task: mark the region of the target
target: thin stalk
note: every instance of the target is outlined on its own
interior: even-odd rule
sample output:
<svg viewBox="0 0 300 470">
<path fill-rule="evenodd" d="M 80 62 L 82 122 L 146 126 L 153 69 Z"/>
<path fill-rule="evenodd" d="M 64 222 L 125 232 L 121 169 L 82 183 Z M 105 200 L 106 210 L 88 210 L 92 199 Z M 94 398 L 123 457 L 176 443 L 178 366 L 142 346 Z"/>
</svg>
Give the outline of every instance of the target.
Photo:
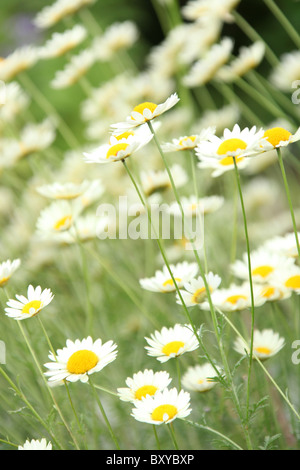
<svg viewBox="0 0 300 470">
<path fill-rule="evenodd" d="M 176 357 L 175 360 L 177 373 L 178 381 L 178 388 L 180 392 L 181 389 L 181 373 L 180 366 L 179 357 Z"/>
<path fill-rule="evenodd" d="M 157 431 L 156 429 L 156 425 L 153 424 L 152 427 L 153 425 L 153 430 L 154 434 L 157 447 L 158 450 L 161 450 L 160 443 L 158 437 Z"/>
<path fill-rule="evenodd" d="M 171 424 L 167 424 L 168 429 L 170 433 L 174 446 L 175 449 L 178 450 L 179 450 L 179 448 L 176 438 L 175 432 L 173 427 L 173 423 L 169 423 Z"/>
<path fill-rule="evenodd" d="M 247 255 L 248 261 L 248 268 L 250 289 L 251 303 L 251 331 L 250 348 L 250 352 L 248 372 L 247 399 L 247 410 L 246 415 L 248 421 L 249 413 L 250 389 L 250 381 L 252 366 L 253 347 L 254 327 L 255 318 L 254 297 L 252 274 L 251 264 L 250 247 L 248 231 L 247 220 L 242 191 L 241 186 L 239 173 L 235 157 L 233 157 L 236 180 L 240 199 L 243 217 L 245 238 L 246 240 Z"/>
<path fill-rule="evenodd" d="M 220 437 L 226 441 L 233 447 L 238 450 L 242 450 L 244 449 L 225 435 L 218 431 L 208 426 L 202 425 L 186 419 L 182 417 L 182 421 L 186 422 L 186 423 L 191 425 L 195 427 L 211 433 L 215 434 L 219 437 Z"/>
<path fill-rule="evenodd" d="M 92 389 L 99 408 L 105 422 L 110 434 L 113 441 L 118 451 L 120 448 L 116 437 L 113 431 L 102 404 L 95 387 L 92 380 L 91 381 L 91 377 L 89 377 L 89 382 Z"/>
<path fill-rule="evenodd" d="M 300 48 L 300 37 L 297 31 L 284 14 L 281 10 L 275 3 L 273 0 L 263 0 L 264 2 L 283 27 L 289 36 L 298 48 Z"/>
<path fill-rule="evenodd" d="M 286 193 L 290 210 L 292 221 L 296 242 L 298 254 L 298 255 L 300 259 L 300 246 L 298 237 L 297 228 L 294 211 L 290 192 L 287 178 L 283 161 L 281 150 L 280 148 L 277 148 L 277 152 L 278 158 L 283 180 Z"/>
</svg>

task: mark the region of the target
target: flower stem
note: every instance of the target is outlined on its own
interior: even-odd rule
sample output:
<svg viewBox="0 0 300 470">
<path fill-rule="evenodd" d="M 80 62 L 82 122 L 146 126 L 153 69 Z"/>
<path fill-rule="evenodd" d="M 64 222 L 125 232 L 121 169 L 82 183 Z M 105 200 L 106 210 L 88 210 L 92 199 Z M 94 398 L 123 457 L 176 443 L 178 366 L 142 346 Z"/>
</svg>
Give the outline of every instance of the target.
<svg viewBox="0 0 300 470">
<path fill-rule="evenodd" d="M 119 444 L 113 431 L 102 404 L 95 387 L 92 380 L 91 381 L 91 377 L 89 377 L 89 382 L 92 389 L 99 408 L 104 420 L 106 424 L 112 439 L 114 442 L 117 449 L 118 450 L 120 450 Z"/>
<path fill-rule="evenodd" d="M 250 379 L 252 367 L 253 353 L 253 348 L 254 326 L 255 318 L 254 297 L 251 264 L 250 247 L 248 231 L 247 220 L 243 197 L 240 180 L 240 177 L 235 157 L 233 157 L 234 166 L 236 178 L 237 185 L 240 199 L 243 217 L 244 225 L 244 231 L 245 235 L 247 252 L 248 264 L 249 282 L 250 286 L 251 306 L 251 328 L 250 351 L 248 374 L 247 396 L 246 415 L 248 421 L 249 415 L 250 388 Z"/>
<path fill-rule="evenodd" d="M 173 423 L 169 423 L 171 424 L 167 424 L 168 429 L 170 433 L 174 446 L 175 449 L 178 450 L 179 450 L 179 447 L 176 439 L 175 432 L 173 427 Z"/>
<path fill-rule="evenodd" d="M 296 242 L 297 249 L 299 258 L 300 258 L 300 247 L 297 230 L 297 227 L 294 213 L 292 201 L 290 193 L 289 187 L 285 170 L 282 155 L 280 148 L 277 148 L 277 153 L 280 167 L 284 184 L 287 197 L 291 215 Z"/>
<path fill-rule="evenodd" d="M 297 31 L 294 27 L 286 17 L 281 10 L 275 3 L 273 0 L 264 0 L 264 2 L 268 7 L 277 19 L 281 24 L 288 34 L 297 47 L 300 48 L 300 37 Z"/>
</svg>

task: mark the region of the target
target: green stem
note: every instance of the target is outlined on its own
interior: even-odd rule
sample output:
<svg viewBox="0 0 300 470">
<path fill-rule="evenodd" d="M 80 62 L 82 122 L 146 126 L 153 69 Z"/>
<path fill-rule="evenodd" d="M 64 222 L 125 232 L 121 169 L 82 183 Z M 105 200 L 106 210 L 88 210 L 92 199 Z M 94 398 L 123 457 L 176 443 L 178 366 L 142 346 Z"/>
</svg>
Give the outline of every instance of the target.
<svg viewBox="0 0 300 470">
<path fill-rule="evenodd" d="M 246 415 L 248 421 L 249 413 L 250 389 L 250 379 L 252 367 L 253 346 L 254 328 L 255 317 L 254 298 L 251 263 L 250 248 L 246 214 L 242 192 L 239 173 L 235 157 L 233 157 L 234 166 L 237 184 L 241 205 L 243 217 L 245 238 L 246 240 L 246 244 L 248 263 L 249 282 L 250 286 L 251 306 L 251 329 L 250 352 L 248 374 L 247 397 L 247 411 Z"/>
<path fill-rule="evenodd" d="M 179 447 L 176 439 L 175 432 L 173 427 L 173 423 L 169 423 L 171 424 L 167 424 L 168 429 L 170 433 L 174 446 L 175 449 L 178 450 L 179 450 Z"/>
<path fill-rule="evenodd" d="M 277 147 L 277 153 L 280 167 L 284 184 L 287 197 L 291 215 L 292 220 L 293 228 L 295 235 L 296 242 L 298 254 L 298 255 L 300 259 L 300 246 L 298 237 L 297 228 L 294 212 L 292 201 L 290 193 L 289 187 L 285 170 L 282 156 L 281 149 Z"/>
<path fill-rule="evenodd" d="M 232 446 L 238 450 L 244 450 L 240 446 L 225 435 L 218 431 L 208 426 L 205 426 L 183 418 L 182 421 L 186 422 L 186 423 L 203 430 L 215 434 L 220 437 L 226 441 Z"/>
<path fill-rule="evenodd" d="M 297 31 L 294 27 L 286 17 L 281 10 L 275 3 L 273 0 L 263 0 L 270 10 L 274 15 L 290 37 L 297 47 L 298 48 L 300 48 L 300 37 Z"/>
<path fill-rule="evenodd" d="M 117 450 L 121 450 L 120 449 L 118 442 L 114 433 L 111 426 L 106 414 L 99 397 L 95 387 L 92 380 L 91 381 L 91 376 L 89 376 L 89 382 L 93 391 L 94 395 L 101 413 L 106 424 L 112 439 L 114 442 L 117 449 Z"/>
<path fill-rule="evenodd" d="M 157 431 L 156 429 L 156 425 L 153 424 L 152 427 L 153 425 L 153 430 L 154 434 L 157 447 L 158 450 L 161 450 L 160 443 L 158 437 Z"/>
<path fill-rule="evenodd" d="M 176 366 L 178 381 L 178 388 L 180 392 L 181 389 L 181 373 L 180 366 L 179 357 L 177 357 L 175 358 Z"/>
</svg>

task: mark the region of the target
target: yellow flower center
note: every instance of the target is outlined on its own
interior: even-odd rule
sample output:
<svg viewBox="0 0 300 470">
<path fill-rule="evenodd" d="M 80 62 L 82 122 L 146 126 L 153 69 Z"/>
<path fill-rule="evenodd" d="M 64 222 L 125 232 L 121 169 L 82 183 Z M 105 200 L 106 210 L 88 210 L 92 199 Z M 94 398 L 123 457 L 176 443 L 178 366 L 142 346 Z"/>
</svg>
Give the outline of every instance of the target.
<svg viewBox="0 0 300 470">
<path fill-rule="evenodd" d="M 172 354 L 177 354 L 181 347 L 182 348 L 184 346 L 184 342 L 180 341 L 174 341 L 167 343 L 162 349 L 162 353 L 168 356 Z"/>
<path fill-rule="evenodd" d="M 175 287 L 173 279 L 169 279 L 167 280 L 163 283 L 163 287 L 172 286 L 170 287 Z M 177 283 L 179 283 L 183 280 L 180 278 L 174 278 L 176 282 Z"/>
<path fill-rule="evenodd" d="M 200 303 L 204 298 L 206 295 L 206 289 L 207 288 L 203 287 L 196 290 L 192 297 L 192 302 L 196 304 Z"/>
<path fill-rule="evenodd" d="M 72 217 L 71 215 L 67 215 L 58 220 L 55 224 L 54 227 L 55 230 L 60 231 L 69 229 L 72 224 Z"/>
<path fill-rule="evenodd" d="M 179 145 L 183 147 L 184 148 L 188 148 L 193 147 L 190 142 L 194 143 L 196 139 L 196 136 L 194 135 L 190 136 L 188 136 L 183 138 L 179 140 Z"/>
<path fill-rule="evenodd" d="M 217 151 L 218 156 L 219 155 L 225 155 L 230 152 L 235 152 L 238 150 L 243 150 L 247 148 L 247 144 L 243 140 L 236 138 L 232 138 L 226 140 L 222 142 Z"/>
<path fill-rule="evenodd" d="M 270 349 L 266 347 L 262 346 L 260 347 L 256 347 L 254 348 L 256 352 L 260 353 L 261 354 L 269 355 L 271 353 L 271 349 Z"/>
<path fill-rule="evenodd" d="M 139 400 L 140 400 L 147 395 L 151 395 L 150 396 L 154 395 L 158 388 L 152 385 L 145 385 L 136 390 L 135 394 L 135 398 Z"/>
<path fill-rule="evenodd" d="M 231 295 L 233 296 L 229 296 L 226 300 L 226 302 L 228 302 L 234 305 L 239 301 L 237 300 L 244 299 L 242 300 L 247 300 L 247 296 L 243 295 Z"/>
<path fill-rule="evenodd" d="M 274 271 L 274 268 L 271 266 L 267 265 L 263 265 L 256 268 L 252 271 L 252 275 L 256 275 L 260 276 L 264 278 L 266 277 Z"/>
<path fill-rule="evenodd" d="M 149 109 L 152 114 L 157 107 L 158 106 L 154 103 L 150 102 L 144 102 L 136 106 L 133 110 L 135 112 L 137 112 L 143 115 L 144 110 L 147 109 Z M 134 119 L 133 117 L 132 119 Z"/>
<path fill-rule="evenodd" d="M 134 133 L 132 132 L 127 131 L 125 132 L 124 132 L 118 135 L 113 135 L 113 136 L 116 140 L 120 140 L 125 138 L 126 139 L 131 136 L 134 136 Z"/>
<path fill-rule="evenodd" d="M 288 288 L 295 289 L 300 289 L 300 275 L 296 275 L 291 277 L 285 282 L 285 286 Z"/>
<path fill-rule="evenodd" d="M 0 280 L 0 287 L 5 285 L 8 281 L 10 278 L 11 277 L 5 277 L 1 279 Z"/>
<path fill-rule="evenodd" d="M 42 305 L 42 302 L 39 300 L 33 300 L 24 305 L 24 306 L 22 309 L 22 313 L 25 314 L 33 314 L 37 313 L 40 309 Z"/>
<path fill-rule="evenodd" d="M 219 162 L 222 166 L 229 166 L 234 164 L 233 157 L 229 156 L 227 157 L 222 158 Z M 237 163 L 241 162 L 244 158 L 245 157 L 235 157 Z"/>
<path fill-rule="evenodd" d="M 92 351 L 88 350 L 79 350 L 72 354 L 69 359 L 67 363 L 67 369 L 69 373 L 74 374 L 83 374 L 94 368 L 98 364 L 99 360 L 98 356 Z"/>
<path fill-rule="evenodd" d="M 272 128 L 266 131 L 265 132 L 263 137 L 267 139 L 267 141 L 273 145 L 275 148 L 280 142 L 284 141 L 288 141 L 292 135 L 289 131 L 285 130 L 284 128 L 276 127 L 277 128 Z"/>
<path fill-rule="evenodd" d="M 270 286 L 269 287 L 265 287 L 262 291 L 261 293 L 262 297 L 269 298 L 275 294 L 275 288 Z"/>
<path fill-rule="evenodd" d="M 123 150 L 126 150 L 129 145 L 130 144 L 124 143 L 120 143 L 115 145 L 114 145 L 110 147 L 107 153 L 106 157 L 107 159 L 111 157 L 111 156 L 116 157 L 119 152 Z"/>
<path fill-rule="evenodd" d="M 154 409 L 151 415 L 151 418 L 155 421 L 168 421 L 176 416 L 177 412 L 178 412 L 177 408 L 173 405 L 168 404 L 164 404 L 159 406 Z"/>
</svg>

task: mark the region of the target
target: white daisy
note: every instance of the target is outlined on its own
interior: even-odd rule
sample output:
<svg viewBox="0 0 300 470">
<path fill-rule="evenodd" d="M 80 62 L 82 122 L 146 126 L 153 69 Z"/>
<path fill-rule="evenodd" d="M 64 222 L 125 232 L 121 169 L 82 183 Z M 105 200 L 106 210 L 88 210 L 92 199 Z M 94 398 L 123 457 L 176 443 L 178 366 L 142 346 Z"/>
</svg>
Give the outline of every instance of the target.
<svg viewBox="0 0 300 470">
<path fill-rule="evenodd" d="M 213 305 L 223 311 L 229 312 L 242 310 L 251 308 L 251 294 L 250 287 L 249 283 L 245 283 L 241 285 L 238 285 L 233 283 L 227 288 L 217 289 L 212 293 L 211 298 Z M 262 305 L 266 302 L 266 298 L 262 296 L 261 286 L 257 285 L 253 285 L 254 300 L 254 304 L 257 308 Z M 204 310 L 209 310 L 210 307 L 207 301 L 206 301 L 199 304 L 200 308 Z"/>
<path fill-rule="evenodd" d="M 275 272 L 284 268 L 284 267 L 288 268 L 294 264 L 294 259 L 288 259 L 275 253 L 268 253 L 265 249 L 261 248 L 250 254 L 251 262 L 251 275 L 254 283 L 264 283 L 268 282 L 273 277 Z M 242 260 L 236 260 L 231 266 L 231 270 L 234 275 L 241 279 L 248 280 L 249 278 L 248 262 L 248 258 L 247 253 L 244 253 Z"/>
<path fill-rule="evenodd" d="M 70 229 L 78 215 L 79 215 L 80 209 L 78 205 L 72 204 L 68 201 L 63 200 L 59 201 L 55 201 L 41 211 L 36 224 L 37 233 L 41 236 L 50 237 L 56 234 Z"/>
<path fill-rule="evenodd" d="M 33 440 L 35 439 L 30 440 L 26 440 L 24 444 L 19 446 L 18 445 L 18 450 L 29 450 L 33 451 L 35 450 L 39 451 L 41 450 L 45 450 L 47 451 L 52 450 L 52 443 L 50 442 L 47 443 L 46 439 L 44 438 L 40 439 L 42 440 Z"/>
<path fill-rule="evenodd" d="M 163 170 L 155 170 L 141 171 L 140 176 L 141 184 L 144 194 L 149 197 L 154 193 L 163 191 L 171 188 L 171 182 L 168 173 L 165 169 Z M 175 164 L 170 167 L 170 171 L 172 175 L 175 184 L 177 188 L 184 186 L 188 180 L 188 176 L 186 172 L 181 165 Z"/>
<path fill-rule="evenodd" d="M 294 82 L 300 80 L 300 50 L 296 50 L 283 54 L 280 58 L 280 63 L 277 65 L 275 67 L 271 73 L 270 78 L 271 83 L 276 87 L 282 91 L 290 93 Z"/>
<path fill-rule="evenodd" d="M 228 65 L 223 66 L 217 73 L 216 78 L 227 83 L 235 80 L 235 79 L 244 75 L 250 70 L 258 66 L 261 62 L 264 56 L 265 50 L 265 45 L 261 41 L 257 41 L 249 47 L 242 47 L 240 50 L 239 56 L 236 58 Z"/>
<path fill-rule="evenodd" d="M 62 71 L 57 71 L 54 78 L 51 82 L 52 88 L 57 89 L 62 89 L 70 87 L 76 83 L 85 75 L 95 62 L 95 57 L 93 51 L 86 49 L 80 52 L 76 55 L 72 56 L 69 63 L 65 67 Z"/>
<path fill-rule="evenodd" d="M 280 254 L 287 257 L 296 258 L 298 257 L 298 253 L 295 235 L 294 231 L 293 233 L 288 233 L 282 236 L 276 236 L 266 241 L 263 246 L 266 250 Z M 300 239 L 300 231 L 297 234 L 299 241 Z"/>
<path fill-rule="evenodd" d="M 169 389 L 165 389 L 156 393 L 154 396 L 147 396 L 140 401 L 135 401 L 135 406 L 132 411 L 132 416 L 138 421 L 151 424 L 158 425 L 165 423 L 168 424 L 177 418 L 184 418 L 191 413 L 190 404 L 190 394 L 182 389 L 179 393 L 176 388 Z"/>
<path fill-rule="evenodd" d="M 207 294 L 206 289 L 203 278 L 200 276 L 184 284 L 184 289 L 181 290 L 181 295 L 187 307 L 192 307 L 201 303 L 206 299 Z M 221 282 L 221 278 L 217 275 L 210 272 L 206 275 L 206 279 L 210 292 L 210 293 L 214 292 L 219 286 Z M 176 293 L 176 302 L 181 305 L 182 303 L 178 293 Z"/>
<path fill-rule="evenodd" d="M 30 100 L 29 96 L 24 91 L 17 82 L 6 83 L 5 90 L 5 106 L 0 106 L 0 121 L 7 122 L 11 122 L 23 111 L 29 106 Z"/>
<path fill-rule="evenodd" d="M 51 199 L 62 200 L 70 200 L 75 199 L 84 194 L 84 192 L 88 190 L 90 183 L 88 180 L 84 180 L 81 184 L 76 184 L 71 182 L 63 183 L 54 182 L 53 184 L 44 185 L 37 188 L 37 192 L 42 195 L 46 197 Z"/>
<path fill-rule="evenodd" d="M 156 331 L 148 337 L 145 338 L 148 344 L 145 348 L 149 356 L 156 357 L 159 362 L 163 363 L 173 358 L 175 358 L 187 352 L 195 351 L 199 346 L 198 341 L 190 325 L 175 324 L 175 326 L 170 328 L 163 327 L 161 331 Z"/>
<path fill-rule="evenodd" d="M 267 359 L 273 356 L 279 352 L 284 346 L 285 342 L 284 338 L 280 337 L 279 333 L 275 332 L 271 329 L 265 329 L 261 331 L 255 330 L 253 338 L 253 356 L 257 358 L 262 361 Z M 250 353 L 250 345 L 246 345 L 244 341 L 238 336 L 234 344 L 234 348 L 237 352 L 241 354 Z"/>
<path fill-rule="evenodd" d="M 185 214 L 189 216 L 194 216 L 200 213 L 205 214 L 211 213 L 217 211 L 224 203 L 224 198 L 221 196 L 209 196 L 202 198 L 198 198 L 193 195 L 189 197 L 182 197 L 180 202 L 182 207 Z M 180 205 L 176 202 L 172 202 L 169 208 L 169 212 L 174 215 L 177 216 L 177 215 L 181 217 L 181 210 Z"/>
<path fill-rule="evenodd" d="M 274 281 L 278 283 L 284 287 L 285 289 L 289 289 L 290 291 L 295 293 L 299 295 L 300 293 L 300 267 L 297 265 L 292 265 L 290 266 L 283 266 L 283 268 L 282 269 L 278 269 L 274 274 Z"/>
<path fill-rule="evenodd" d="M 84 383 L 88 381 L 90 375 L 101 370 L 116 359 L 117 351 L 117 345 L 111 340 L 104 343 L 98 338 L 95 342 L 90 336 L 82 340 L 77 339 L 74 342 L 68 339 L 64 348 L 57 350 L 55 357 L 51 352 L 48 357 L 52 361 L 43 365 L 49 370 L 44 374 L 48 378 L 49 384 L 55 385 L 59 385 L 65 380 L 69 382 L 73 382 L 80 381 Z"/>
<path fill-rule="evenodd" d="M 36 315 L 52 301 L 54 297 L 50 289 L 43 289 L 39 286 L 35 288 L 30 284 L 27 291 L 27 297 L 20 295 L 16 295 L 16 300 L 10 299 L 7 303 L 8 308 L 5 308 L 5 314 L 9 317 L 13 318 L 16 320 L 22 320 L 30 318 Z"/>
<path fill-rule="evenodd" d="M 46 119 L 40 123 L 29 123 L 22 129 L 21 134 L 18 140 L 13 140 L 8 142 L 10 149 L 11 156 L 12 154 L 15 162 L 31 154 L 47 149 L 52 144 L 56 137 L 56 131 L 54 126 L 50 119 Z"/>
<path fill-rule="evenodd" d="M 118 51 L 127 49 L 133 45 L 137 40 L 139 36 L 139 32 L 137 26 L 133 21 L 128 20 L 123 22 L 118 22 L 111 24 L 99 38 L 96 38 L 92 46 L 95 52 L 96 59 L 103 61 L 107 61 L 113 58 Z"/>
<path fill-rule="evenodd" d="M 34 19 L 34 23 L 37 27 L 45 29 L 50 27 L 54 25 L 66 17 L 73 14 L 77 11 L 86 6 L 92 5 L 97 0 L 56 0 L 53 4 L 45 7 L 38 13 Z"/>
<path fill-rule="evenodd" d="M 10 260 L 5 261 L 0 264 L 0 287 L 1 287 L 5 286 L 10 279 L 14 273 L 19 267 L 21 263 L 21 259 L 16 259 L 12 261 Z"/>
<path fill-rule="evenodd" d="M 190 366 L 187 370 L 182 377 L 182 386 L 186 389 L 192 391 L 201 392 L 205 392 L 211 390 L 218 383 L 214 379 L 217 375 L 215 368 L 209 363 L 205 363 L 202 365 Z M 221 369 L 216 366 L 217 369 L 220 373 Z"/>
<path fill-rule="evenodd" d="M 160 292 L 165 293 L 174 292 L 176 289 L 176 287 L 167 266 L 163 266 L 162 270 L 156 270 L 154 277 L 141 279 L 139 280 L 141 287 L 147 290 L 154 292 Z M 178 288 L 182 288 L 184 284 L 192 279 L 197 275 L 198 271 L 198 267 L 197 263 L 189 263 L 185 261 L 175 265 L 171 264 L 170 269 L 172 273 Z"/>
<path fill-rule="evenodd" d="M 61 33 L 53 33 L 52 37 L 48 40 L 44 46 L 40 48 L 39 53 L 39 57 L 43 59 L 54 58 L 59 57 L 65 54 L 83 42 L 87 36 L 87 31 L 83 26 L 78 24 L 72 28 Z"/>
<path fill-rule="evenodd" d="M 112 130 L 117 129 L 130 130 L 156 118 L 164 113 L 170 109 L 178 103 L 179 99 L 177 93 L 174 93 L 164 102 L 158 105 L 152 102 L 145 102 L 141 103 L 135 107 L 131 113 L 127 118 L 126 122 L 122 122 L 111 125 Z"/>
<path fill-rule="evenodd" d="M 182 9 L 182 13 L 184 18 L 188 20 L 195 21 L 205 22 L 206 20 L 211 22 L 213 18 L 218 19 L 222 21 L 231 21 L 231 11 L 239 4 L 240 0 L 190 0 Z"/>
<path fill-rule="evenodd" d="M 214 78 L 220 68 L 229 60 L 233 47 L 233 42 L 231 38 L 223 38 L 220 44 L 214 44 L 206 54 L 200 59 L 193 64 L 189 72 L 184 76 L 182 80 L 184 85 L 188 87 L 198 87 L 205 84 Z"/>
<path fill-rule="evenodd" d="M 153 137 L 152 133 L 148 132 L 141 135 L 137 134 L 131 135 L 126 133 L 125 137 L 117 138 L 115 135 L 111 136 L 109 144 L 103 144 L 99 147 L 95 149 L 92 153 L 88 153 L 84 152 L 85 162 L 88 163 L 104 163 L 121 161 L 130 156 L 139 150 L 144 146 L 148 144 Z"/>
<path fill-rule="evenodd" d="M 11 80 L 15 77 L 20 73 L 32 67 L 37 62 L 39 57 L 38 50 L 32 46 L 24 46 L 17 49 L 5 58 L 0 59 L 0 80 L 7 82 Z"/>
<path fill-rule="evenodd" d="M 144 369 L 144 371 L 140 371 L 134 374 L 132 378 L 128 377 L 125 382 L 127 386 L 126 388 L 118 388 L 117 390 L 120 400 L 135 403 L 136 400 L 141 400 L 148 395 L 152 396 L 159 391 L 164 389 L 168 387 L 172 380 L 169 375 L 169 373 L 165 371 L 153 372 L 153 370 Z"/>
<path fill-rule="evenodd" d="M 208 139 L 212 133 L 215 133 L 216 127 L 209 127 L 201 130 L 199 134 L 192 135 L 188 136 L 183 136 L 177 139 L 173 139 L 172 142 L 162 144 L 162 150 L 165 152 L 169 152 L 185 150 L 191 150 L 195 148 L 200 142 Z"/>
<path fill-rule="evenodd" d="M 275 127 L 265 131 L 263 136 L 267 142 L 270 146 L 266 148 L 266 150 L 275 149 L 282 147 L 285 147 L 291 143 L 296 142 L 300 140 L 300 126 L 294 134 L 281 127 Z"/>
</svg>

